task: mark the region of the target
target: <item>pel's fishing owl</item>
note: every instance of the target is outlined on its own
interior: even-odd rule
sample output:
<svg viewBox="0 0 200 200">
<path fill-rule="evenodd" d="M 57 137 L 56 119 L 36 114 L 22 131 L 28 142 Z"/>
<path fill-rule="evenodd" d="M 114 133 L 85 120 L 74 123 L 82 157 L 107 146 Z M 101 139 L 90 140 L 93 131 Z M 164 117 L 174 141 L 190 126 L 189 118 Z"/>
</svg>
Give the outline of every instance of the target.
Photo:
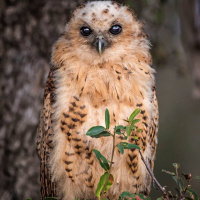
<svg viewBox="0 0 200 200">
<path fill-rule="evenodd" d="M 104 117 L 105 109 L 108 108 L 111 118 L 111 130 L 117 125 L 128 125 L 123 119 L 127 118 L 136 108 L 141 108 L 140 112 L 137 116 L 141 121 L 137 123 L 137 128 L 143 130 L 131 133 L 139 138 L 136 142 L 131 136 L 128 142 L 139 145 L 145 159 L 153 170 L 157 139 L 158 112 L 154 76 L 154 71 L 151 67 L 150 43 L 143 31 L 143 25 L 138 21 L 130 8 L 111 1 L 94 1 L 89 2 L 75 10 L 62 35 L 55 44 L 53 48 L 50 73 L 47 79 L 44 96 L 44 105 L 42 110 L 38 132 L 37 150 L 41 161 L 41 190 L 42 198 L 52 196 L 65 200 L 84 199 L 95 199 L 95 192 L 100 176 L 104 173 L 92 149 L 97 149 L 109 160 L 111 156 L 112 146 L 112 137 L 92 138 L 85 134 L 91 127 L 99 125 L 104 126 Z M 107 199 L 116 199 L 124 191 L 135 193 L 149 194 L 151 180 L 137 149 L 126 150 L 122 156 L 116 148 L 113 163 L 112 173 L 114 177 L 114 182 L 107 194 Z M 116 144 L 123 141 L 123 137 L 116 135 Z"/>
</svg>

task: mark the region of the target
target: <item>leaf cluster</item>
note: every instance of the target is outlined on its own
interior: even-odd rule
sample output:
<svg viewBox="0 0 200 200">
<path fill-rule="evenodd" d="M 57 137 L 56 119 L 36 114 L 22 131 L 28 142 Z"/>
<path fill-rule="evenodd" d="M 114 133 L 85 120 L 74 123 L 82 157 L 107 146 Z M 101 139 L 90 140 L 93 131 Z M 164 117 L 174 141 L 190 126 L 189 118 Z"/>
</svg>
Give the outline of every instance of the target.
<svg viewBox="0 0 200 200">
<path fill-rule="evenodd" d="M 141 120 L 134 118 L 140 113 L 140 109 L 136 109 L 130 116 L 128 119 L 124 120 L 124 121 L 128 122 L 128 125 L 126 126 L 119 125 L 114 127 L 114 130 L 112 134 L 109 129 L 110 127 L 110 115 L 108 109 L 106 109 L 105 114 L 105 127 L 101 126 L 95 126 L 91 128 L 87 131 L 86 135 L 91 137 L 94 138 L 106 137 L 110 136 L 113 137 L 113 148 L 112 152 L 111 161 L 108 161 L 98 150 L 94 149 L 93 150 L 101 166 L 105 171 L 105 173 L 101 176 L 97 186 L 96 193 L 95 193 L 99 200 L 100 200 L 102 195 L 107 192 L 113 183 L 114 179 L 113 175 L 111 174 L 111 170 L 113 161 L 114 153 L 115 148 L 117 147 L 120 153 L 123 154 L 125 149 L 135 149 L 135 148 L 140 150 L 140 147 L 134 144 L 133 144 L 126 142 L 121 142 L 117 144 L 115 144 L 115 136 L 116 134 L 121 135 L 123 135 L 125 141 L 126 140 L 130 137 L 132 130 L 136 130 L 135 124 Z M 133 139 L 137 140 L 137 137 Z"/>
<path fill-rule="evenodd" d="M 174 194 L 170 191 L 168 191 L 168 199 L 177 200 L 181 199 L 188 200 L 199 200 L 199 198 L 196 192 L 191 189 L 191 187 L 190 183 L 192 179 L 192 175 L 189 173 L 190 174 L 181 173 L 183 177 L 183 178 L 179 176 L 178 170 L 180 166 L 181 165 L 177 163 L 173 163 L 173 167 L 175 168 L 175 172 L 168 171 L 163 169 L 162 172 L 164 172 L 172 176 L 172 178 L 175 182 L 177 186 L 175 189 L 176 190 L 176 194 Z M 198 176 L 196 176 L 195 179 L 200 179 L 200 177 Z M 163 197 L 159 198 L 156 200 L 160 200 L 164 198 L 161 198 Z M 183 179 L 184 177 L 184 181 Z"/>
</svg>

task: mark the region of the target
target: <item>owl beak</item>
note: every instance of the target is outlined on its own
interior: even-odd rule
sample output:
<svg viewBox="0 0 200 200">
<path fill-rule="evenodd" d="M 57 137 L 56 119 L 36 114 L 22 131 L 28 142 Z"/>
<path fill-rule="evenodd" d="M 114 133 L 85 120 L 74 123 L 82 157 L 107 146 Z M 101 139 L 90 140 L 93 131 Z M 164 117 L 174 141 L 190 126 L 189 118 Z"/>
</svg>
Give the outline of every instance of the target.
<svg viewBox="0 0 200 200">
<path fill-rule="evenodd" d="M 100 57 L 105 48 L 105 44 L 104 41 L 103 36 L 99 36 L 97 37 L 96 48 L 100 55 Z"/>
</svg>

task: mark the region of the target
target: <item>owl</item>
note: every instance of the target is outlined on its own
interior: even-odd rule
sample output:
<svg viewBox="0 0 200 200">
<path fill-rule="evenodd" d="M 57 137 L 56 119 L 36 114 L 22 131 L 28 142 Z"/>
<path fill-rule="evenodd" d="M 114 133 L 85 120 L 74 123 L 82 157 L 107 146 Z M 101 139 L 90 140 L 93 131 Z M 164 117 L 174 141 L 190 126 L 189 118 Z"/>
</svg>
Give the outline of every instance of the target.
<svg viewBox="0 0 200 200">
<path fill-rule="evenodd" d="M 91 1 L 77 8 L 66 26 L 64 32 L 53 47 L 50 71 L 47 80 L 44 94 L 43 107 L 40 118 L 40 122 L 37 133 L 37 150 L 41 163 L 40 169 L 41 173 L 41 192 L 42 200 L 46 197 L 56 197 L 63 200 L 86 199 L 90 200 L 95 199 L 95 191 L 101 175 L 104 173 L 92 149 L 97 149 L 109 160 L 111 159 L 112 145 L 112 137 L 91 138 L 85 134 L 91 127 L 99 125 L 104 127 L 104 114 L 107 107 L 110 113 L 110 131 L 117 125 L 128 125 L 123 119 L 127 118 L 136 108 L 140 108 L 140 112 L 136 117 L 141 120 L 136 125 L 140 132 L 132 131 L 131 135 L 136 136 L 138 140 L 129 137 L 128 142 L 139 145 L 144 158 L 153 171 L 157 140 L 158 118 L 158 111 L 154 75 L 155 71 L 151 68 L 152 60 L 149 52 L 150 44 L 146 36 L 143 32 L 143 24 L 138 21 L 131 9 L 112 1 Z M 144 165 L 137 149 L 125 150 L 123 156 L 116 148 L 113 160 L 112 172 L 114 181 L 105 197 L 111 200 L 117 199 L 124 190 L 133 193 L 141 193 L 148 195 L 150 191 L 151 178 Z M 121 135 L 116 135 L 115 144 L 125 141 Z"/>
</svg>

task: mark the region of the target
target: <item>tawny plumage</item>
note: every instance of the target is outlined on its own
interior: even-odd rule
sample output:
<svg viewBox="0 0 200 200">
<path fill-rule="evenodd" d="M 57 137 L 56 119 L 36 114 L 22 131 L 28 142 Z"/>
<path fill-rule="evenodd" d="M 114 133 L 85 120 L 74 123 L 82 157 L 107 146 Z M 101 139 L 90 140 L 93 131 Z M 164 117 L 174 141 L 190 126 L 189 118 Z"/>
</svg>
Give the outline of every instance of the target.
<svg viewBox="0 0 200 200">
<path fill-rule="evenodd" d="M 125 119 L 137 108 L 142 108 L 137 118 L 142 120 L 136 124 L 143 131 L 131 133 L 139 138 L 137 142 L 131 137 L 128 142 L 135 143 L 140 146 L 145 159 L 153 170 L 157 139 L 158 112 L 154 76 L 154 71 L 151 67 L 151 56 L 149 52 L 149 42 L 143 32 L 142 25 L 136 18 L 132 10 L 115 2 L 109 1 L 97 1 L 88 3 L 76 9 L 73 14 L 62 35 L 53 47 L 51 69 L 47 81 L 44 97 L 44 104 L 39 123 L 37 148 L 41 163 L 41 191 L 42 199 L 49 196 L 53 196 L 65 200 L 84 199 L 95 199 L 95 191 L 100 177 L 104 172 L 91 149 L 96 148 L 109 160 L 111 156 L 112 138 L 92 138 L 85 135 L 91 126 L 104 125 L 104 117 L 105 109 L 108 108 L 111 116 L 111 130 L 117 125 L 126 125 Z M 122 156 L 116 149 L 112 171 L 114 182 L 107 194 L 107 198 L 114 200 L 124 191 L 149 194 L 151 179 L 141 159 L 137 149 L 126 150 Z M 122 136 L 116 135 L 116 144 L 124 140 Z"/>
</svg>

